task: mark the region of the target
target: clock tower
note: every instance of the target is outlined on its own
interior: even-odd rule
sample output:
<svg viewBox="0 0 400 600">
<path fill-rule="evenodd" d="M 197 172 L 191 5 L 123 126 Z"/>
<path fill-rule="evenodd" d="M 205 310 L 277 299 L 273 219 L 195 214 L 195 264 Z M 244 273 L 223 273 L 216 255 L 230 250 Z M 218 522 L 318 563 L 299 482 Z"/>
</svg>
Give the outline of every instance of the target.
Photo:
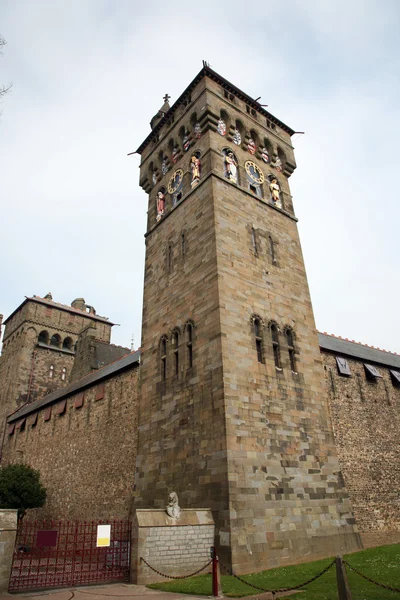
<svg viewBox="0 0 400 600">
<path fill-rule="evenodd" d="M 142 331 L 142 354 L 138 452 L 135 483 L 135 508 L 164 508 L 170 491 L 177 492 L 182 508 L 211 507 L 216 523 L 216 542 L 221 559 L 240 573 L 316 558 L 356 549 L 359 544 L 336 453 L 313 313 L 288 180 L 296 166 L 291 141 L 292 129 L 270 114 L 257 102 L 205 65 L 171 108 L 166 95 L 163 106 L 151 121 L 152 131 L 138 149 L 141 156 L 140 185 L 149 194 Z"/>
</svg>

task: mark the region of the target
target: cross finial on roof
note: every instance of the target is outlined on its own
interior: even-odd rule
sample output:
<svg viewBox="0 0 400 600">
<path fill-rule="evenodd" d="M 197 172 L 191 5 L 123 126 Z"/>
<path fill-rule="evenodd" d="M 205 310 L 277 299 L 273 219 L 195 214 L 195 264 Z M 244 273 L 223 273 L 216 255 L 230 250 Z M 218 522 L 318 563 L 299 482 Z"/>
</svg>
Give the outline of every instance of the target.
<svg viewBox="0 0 400 600">
<path fill-rule="evenodd" d="M 168 102 L 171 97 L 170 95 L 166 94 L 165 95 L 163 98 L 164 102 Z"/>
</svg>

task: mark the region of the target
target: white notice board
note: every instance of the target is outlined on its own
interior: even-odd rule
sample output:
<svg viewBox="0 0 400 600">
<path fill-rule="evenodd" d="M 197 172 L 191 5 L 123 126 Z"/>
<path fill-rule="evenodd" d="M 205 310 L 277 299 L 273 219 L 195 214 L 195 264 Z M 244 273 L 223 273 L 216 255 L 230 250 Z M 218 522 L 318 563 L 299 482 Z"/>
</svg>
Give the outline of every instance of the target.
<svg viewBox="0 0 400 600">
<path fill-rule="evenodd" d="M 97 528 L 97 539 L 96 546 L 99 547 L 103 547 L 110 546 L 111 526 L 111 525 L 107 524 L 109 525 L 98 525 Z"/>
</svg>

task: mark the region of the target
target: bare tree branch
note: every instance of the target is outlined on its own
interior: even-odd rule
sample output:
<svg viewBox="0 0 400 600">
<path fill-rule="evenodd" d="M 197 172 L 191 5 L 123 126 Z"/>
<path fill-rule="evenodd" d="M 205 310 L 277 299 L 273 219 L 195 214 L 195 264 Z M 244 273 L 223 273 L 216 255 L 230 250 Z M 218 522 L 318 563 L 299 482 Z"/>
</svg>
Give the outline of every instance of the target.
<svg viewBox="0 0 400 600">
<path fill-rule="evenodd" d="M 8 84 L 10 85 L 0 85 L 0 102 L 4 95 L 6 95 L 11 88 L 12 87 L 12 83 Z M 5 39 L 0 35 L 0 55 L 3 55 L 3 49 L 4 47 L 7 43 Z"/>
</svg>

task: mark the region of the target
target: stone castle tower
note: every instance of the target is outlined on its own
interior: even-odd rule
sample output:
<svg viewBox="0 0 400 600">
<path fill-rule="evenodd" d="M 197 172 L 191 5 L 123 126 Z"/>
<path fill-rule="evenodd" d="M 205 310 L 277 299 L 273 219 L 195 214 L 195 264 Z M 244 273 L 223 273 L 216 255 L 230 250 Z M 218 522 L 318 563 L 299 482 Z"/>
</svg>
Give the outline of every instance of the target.
<svg viewBox="0 0 400 600">
<path fill-rule="evenodd" d="M 0 416 L 2 420 L 26 402 L 32 402 L 69 383 L 71 371 L 73 367 L 78 336 L 88 326 L 95 327 L 96 337 L 109 344 L 113 324 L 107 318 L 96 315 L 95 309 L 85 303 L 84 298 L 77 298 L 68 306 L 53 301 L 50 293 L 43 298 L 36 296 L 26 298 L 22 304 L 6 319 L 0 363 Z"/>
<path fill-rule="evenodd" d="M 144 288 L 141 383 L 136 490 L 136 507 L 164 507 L 168 492 L 175 489 L 183 507 L 211 507 L 216 520 L 219 555 L 238 572 L 248 572 L 300 560 L 305 554 L 320 557 L 359 546 L 351 509 L 336 454 L 314 318 L 288 180 L 296 165 L 290 138 L 294 131 L 263 109 L 260 105 L 206 65 L 171 108 L 166 101 L 151 123 L 153 130 L 137 150 L 141 154 L 140 185 L 149 195 Z"/>
</svg>

